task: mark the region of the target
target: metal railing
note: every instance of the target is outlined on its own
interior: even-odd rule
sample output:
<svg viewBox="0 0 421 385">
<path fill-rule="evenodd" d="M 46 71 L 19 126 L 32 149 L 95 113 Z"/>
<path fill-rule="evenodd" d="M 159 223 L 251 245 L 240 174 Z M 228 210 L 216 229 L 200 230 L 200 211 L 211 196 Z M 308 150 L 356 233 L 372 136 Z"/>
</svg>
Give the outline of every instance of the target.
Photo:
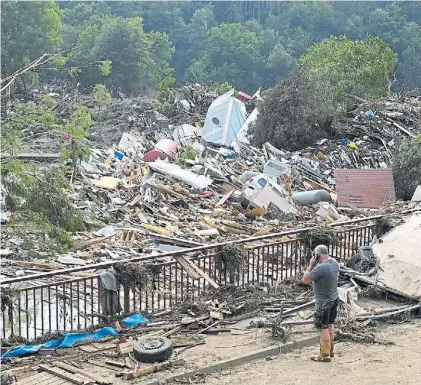
<svg viewBox="0 0 421 385">
<path fill-rule="evenodd" d="M 138 262 L 149 266 L 153 264 L 153 274 L 148 285 L 142 288 L 131 289 L 120 286 L 116 295 L 104 289 L 100 275 L 92 273 L 92 269 L 105 268 L 114 265 L 117 261 L 77 267 L 7 279 L 2 282 L 2 291 L 7 287 L 12 287 L 15 294 L 13 304 L 3 304 L 0 321 L 2 337 L 21 336 L 29 340 L 56 331 L 69 331 L 84 330 L 99 324 L 106 319 L 110 308 L 114 306 L 112 313 L 130 314 L 136 312 L 147 314 L 159 312 L 188 301 L 194 301 L 210 284 L 202 277 L 193 280 L 174 257 L 187 255 L 211 278 L 220 285 L 231 284 L 243 287 L 255 284 L 268 284 L 273 285 L 298 274 L 305 268 L 310 252 L 308 245 L 304 238 L 314 227 L 211 245 L 201 246 L 153 256 L 141 256 L 122 262 Z M 337 243 L 329 245 L 329 254 L 340 260 L 346 260 L 353 256 L 359 246 L 369 245 L 374 235 L 382 236 L 381 227 L 372 220 L 382 218 L 377 216 L 361 220 L 357 220 L 335 225 L 342 225 L 341 229 L 335 230 Z M 219 251 L 223 245 L 238 244 L 246 248 L 248 256 L 248 263 L 246 267 L 232 275 L 228 274 L 220 257 Z M 82 271 L 88 272 L 87 277 L 69 278 L 70 274 Z M 116 297 L 122 305 L 121 309 L 115 309 Z M 159 259 L 166 261 L 154 263 Z"/>
</svg>

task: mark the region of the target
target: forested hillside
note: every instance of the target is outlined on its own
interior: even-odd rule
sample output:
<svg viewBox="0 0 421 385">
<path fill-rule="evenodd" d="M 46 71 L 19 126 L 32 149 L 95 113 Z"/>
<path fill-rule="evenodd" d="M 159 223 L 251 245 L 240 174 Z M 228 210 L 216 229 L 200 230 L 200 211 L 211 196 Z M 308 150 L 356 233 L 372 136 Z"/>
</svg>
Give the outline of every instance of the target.
<svg viewBox="0 0 421 385">
<path fill-rule="evenodd" d="M 111 89 L 131 94 L 170 86 L 175 83 L 198 82 L 227 83 L 251 93 L 259 87 L 270 88 L 290 72 L 312 45 L 332 36 L 346 36 L 349 41 L 365 40 L 370 36 L 379 37 L 396 55 L 396 64 L 392 69 L 391 89 L 412 88 L 421 85 L 421 2 L 303 2 L 243 1 L 221 2 L 200 1 L 170 2 L 80 2 L 76 1 L 50 2 L 33 1 L 27 2 L 6 1 L 1 3 L 2 13 L 2 76 L 8 75 L 45 53 L 64 51 L 47 70 L 40 71 L 39 78 L 43 82 L 56 78 L 70 78 L 85 86 L 103 83 Z M 324 45 L 324 55 L 334 55 L 337 45 Z M 344 68 L 350 72 L 354 68 Z"/>
</svg>

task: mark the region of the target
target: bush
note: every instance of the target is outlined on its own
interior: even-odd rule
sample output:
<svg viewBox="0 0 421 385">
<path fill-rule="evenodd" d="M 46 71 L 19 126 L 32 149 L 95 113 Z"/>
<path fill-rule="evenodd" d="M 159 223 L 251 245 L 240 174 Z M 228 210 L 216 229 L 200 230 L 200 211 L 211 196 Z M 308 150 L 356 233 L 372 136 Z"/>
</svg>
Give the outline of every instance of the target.
<svg viewBox="0 0 421 385">
<path fill-rule="evenodd" d="M 417 186 L 421 184 L 421 134 L 414 138 L 414 139 L 402 142 L 395 155 L 393 161 L 393 170 L 395 186 L 397 198 L 405 200 L 411 199 Z"/>
<path fill-rule="evenodd" d="M 298 150 L 312 144 L 319 139 L 332 136 L 331 123 L 336 114 L 335 106 L 333 102 L 334 92 L 320 83 L 315 81 L 311 82 L 301 70 L 295 70 L 286 78 L 282 80 L 266 94 L 262 103 L 258 108 L 260 112 L 256 122 L 251 128 L 250 133 L 254 141 L 253 145 L 262 146 L 265 142 L 269 142 L 276 147 L 288 150 Z"/>
</svg>

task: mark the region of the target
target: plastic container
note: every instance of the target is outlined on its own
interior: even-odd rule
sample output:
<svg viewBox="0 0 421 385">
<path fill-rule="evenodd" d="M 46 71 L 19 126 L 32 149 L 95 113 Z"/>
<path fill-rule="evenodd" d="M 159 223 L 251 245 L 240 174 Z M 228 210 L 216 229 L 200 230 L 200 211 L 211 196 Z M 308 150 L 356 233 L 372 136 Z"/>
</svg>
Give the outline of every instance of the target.
<svg viewBox="0 0 421 385">
<path fill-rule="evenodd" d="M 279 162 L 277 162 L 273 160 L 269 160 L 264 166 L 263 173 L 270 176 L 276 177 L 276 178 L 281 176 L 282 175 L 289 174 L 291 173 L 291 169 L 289 166 Z"/>
</svg>

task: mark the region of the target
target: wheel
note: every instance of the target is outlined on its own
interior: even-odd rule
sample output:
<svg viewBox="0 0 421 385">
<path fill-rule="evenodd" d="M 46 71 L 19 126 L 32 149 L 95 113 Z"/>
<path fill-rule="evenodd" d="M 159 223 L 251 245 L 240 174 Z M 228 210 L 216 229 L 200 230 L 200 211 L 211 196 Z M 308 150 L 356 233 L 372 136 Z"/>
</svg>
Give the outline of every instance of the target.
<svg viewBox="0 0 421 385">
<path fill-rule="evenodd" d="M 162 362 L 168 360 L 171 356 L 173 352 L 173 345 L 171 340 L 167 338 L 163 337 L 153 337 L 138 342 L 134 344 L 133 351 L 134 357 L 137 361 L 142 362 L 149 363 Z"/>
</svg>

